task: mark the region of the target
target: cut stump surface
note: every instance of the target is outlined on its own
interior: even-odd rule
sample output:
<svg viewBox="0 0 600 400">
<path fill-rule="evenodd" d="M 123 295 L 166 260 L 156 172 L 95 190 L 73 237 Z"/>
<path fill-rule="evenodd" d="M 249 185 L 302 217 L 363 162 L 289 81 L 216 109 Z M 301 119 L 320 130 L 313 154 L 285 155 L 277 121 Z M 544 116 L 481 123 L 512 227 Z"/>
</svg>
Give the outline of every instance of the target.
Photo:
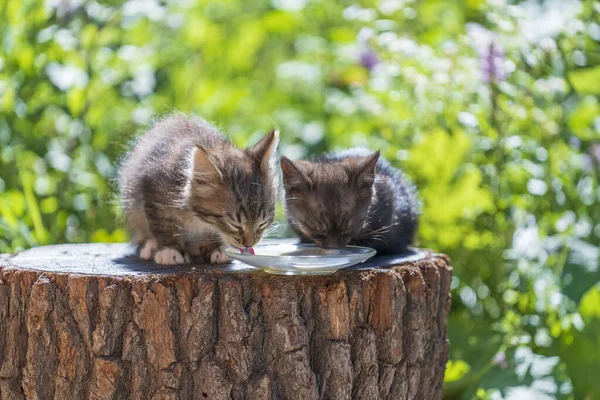
<svg viewBox="0 0 600 400">
<path fill-rule="evenodd" d="M 376 257 L 360 265 L 326 276 L 274 276 L 239 263 L 224 267 L 185 266 L 165 267 L 138 260 L 129 245 L 85 244 L 40 247 L 13 255 L 0 255 L 0 399 L 394 399 L 440 399 L 448 347 L 446 332 L 451 270 L 448 257 L 422 250 L 400 257 Z"/>
</svg>

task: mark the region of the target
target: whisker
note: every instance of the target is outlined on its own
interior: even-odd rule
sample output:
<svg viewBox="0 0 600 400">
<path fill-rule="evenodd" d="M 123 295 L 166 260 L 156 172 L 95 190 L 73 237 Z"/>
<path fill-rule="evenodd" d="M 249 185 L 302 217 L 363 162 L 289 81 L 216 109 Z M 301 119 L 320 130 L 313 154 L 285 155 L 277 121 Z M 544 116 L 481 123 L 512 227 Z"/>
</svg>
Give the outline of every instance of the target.
<svg viewBox="0 0 600 400">
<path fill-rule="evenodd" d="M 381 239 L 384 233 L 380 234 L 369 234 L 363 235 L 359 238 L 366 240 L 374 239 L 378 238 Z"/>
<path fill-rule="evenodd" d="M 284 236 L 282 235 L 270 233 L 271 234 L 266 234 L 261 238 L 267 238 L 265 239 L 274 238 L 284 238 Z"/>
<path fill-rule="evenodd" d="M 387 243 L 388 242 L 380 238 L 371 238 L 368 240 L 376 240 L 383 243 L 384 244 L 389 247 L 389 244 Z"/>
<path fill-rule="evenodd" d="M 265 232 L 269 232 L 277 230 L 281 227 L 281 224 L 278 222 L 276 222 L 267 228 Z"/>
<path fill-rule="evenodd" d="M 388 233 L 391 229 L 393 227 L 400 224 L 398 224 L 398 223 L 390 225 L 381 227 L 377 229 L 368 231 L 369 232 L 365 232 L 364 236 L 367 237 L 371 237 L 372 235 L 379 234 L 383 234 Z"/>
<path fill-rule="evenodd" d="M 385 230 L 388 231 L 393 227 L 399 224 L 397 223 L 395 224 L 384 226 L 374 230 L 372 230 L 368 233 L 371 233 L 383 231 Z"/>
<path fill-rule="evenodd" d="M 378 232 L 368 233 L 363 236 L 366 238 L 377 237 L 385 234 L 389 232 L 390 231 L 380 231 L 382 232 Z"/>
</svg>

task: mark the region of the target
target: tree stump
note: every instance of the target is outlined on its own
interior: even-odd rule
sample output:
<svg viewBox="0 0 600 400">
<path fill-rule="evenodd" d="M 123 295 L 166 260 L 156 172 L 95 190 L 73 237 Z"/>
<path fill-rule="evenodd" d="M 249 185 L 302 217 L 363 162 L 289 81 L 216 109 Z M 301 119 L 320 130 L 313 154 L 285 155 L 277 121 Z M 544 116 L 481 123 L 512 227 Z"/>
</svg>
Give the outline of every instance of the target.
<svg viewBox="0 0 600 400">
<path fill-rule="evenodd" d="M 447 256 L 417 250 L 402 257 L 375 257 L 365 263 L 327 276 L 274 276 L 239 263 L 224 267 L 185 266 L 165 267 L 136 259 L 130 246 L 122 244 L 83 244 L 40 247 L 0 259 L 0 399 L 379 399 L 440 399 L 448 346 L 446 334 L 451 268 Z"/>
</svg>

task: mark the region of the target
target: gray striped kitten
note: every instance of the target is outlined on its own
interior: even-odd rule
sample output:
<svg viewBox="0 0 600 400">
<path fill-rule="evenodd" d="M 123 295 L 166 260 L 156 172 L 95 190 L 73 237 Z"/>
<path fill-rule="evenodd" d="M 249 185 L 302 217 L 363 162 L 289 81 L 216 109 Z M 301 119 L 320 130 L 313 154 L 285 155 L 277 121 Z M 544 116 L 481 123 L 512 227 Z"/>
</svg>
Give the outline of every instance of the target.
<svg viewBox="0 0 600 400">
<path fill-rule="evenodd" d="M 372 153 L 368 149 L 356 148 L 326 154 L 309 160 L 292 161 L 284 157 L 281 158 L 285 196 L 286 213 L 290 225 L 305 242 L 313 242 L 324 248 L 339 248 L 348 245 L 361 245 L 375 248 L 379 254 L 395 254 L 405 252 L 413 240 L 417 229 L 418 217 L 418 202 L 415 188 L 399 169 L 394 168 L 384 159 L 380 157 L 379 151 Z"/>
<path fill-rule="evenodd" d="M 279 136 L 277 131 L 271 131 L 256 146 L 246 149 L 240 149 L 232 145 L 218 129 L 199 117 L 174 114 L 159 121 L 138 140 L 122 164 L 119 176 L 121 203 L 133 243 L 139 246 L 139 256 L 144 259 L 152 259 L 159 264 L 179 264 L 189 262 L 191 256 L 197 256 L 212 264 L 226 263 L 230 261 L 223 251 L 223 246 L 228 245 L 239 248 L 251 247 L 259 241 L 265 230 L 274 220 L 278 186 L 278 176 L 276 170 L 276 152 Z"/>
</svg>

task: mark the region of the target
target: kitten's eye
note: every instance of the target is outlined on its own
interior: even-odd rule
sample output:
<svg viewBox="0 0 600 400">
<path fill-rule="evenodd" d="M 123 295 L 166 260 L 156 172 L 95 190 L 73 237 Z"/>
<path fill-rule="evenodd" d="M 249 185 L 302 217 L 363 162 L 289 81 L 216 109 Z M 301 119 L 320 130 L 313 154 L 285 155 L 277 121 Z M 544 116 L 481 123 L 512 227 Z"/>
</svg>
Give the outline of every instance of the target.
<svg viewBox="0 0 600 400">
<path fill-rule="evenodd" d="M 258 227 L 259 230 L 263 230 L 267 228 L 270 224 L 268 221 L 265 221 L 261 223 Z"/>
<path fill-rule="evenodd" d="M 241 236 L 243 233 L 243 228 L 240 226 L 235 224 L 229 223 L 227 223 L 227 224 L 231 231 L 234 231 L 240 234 Z"/>
</svg>

